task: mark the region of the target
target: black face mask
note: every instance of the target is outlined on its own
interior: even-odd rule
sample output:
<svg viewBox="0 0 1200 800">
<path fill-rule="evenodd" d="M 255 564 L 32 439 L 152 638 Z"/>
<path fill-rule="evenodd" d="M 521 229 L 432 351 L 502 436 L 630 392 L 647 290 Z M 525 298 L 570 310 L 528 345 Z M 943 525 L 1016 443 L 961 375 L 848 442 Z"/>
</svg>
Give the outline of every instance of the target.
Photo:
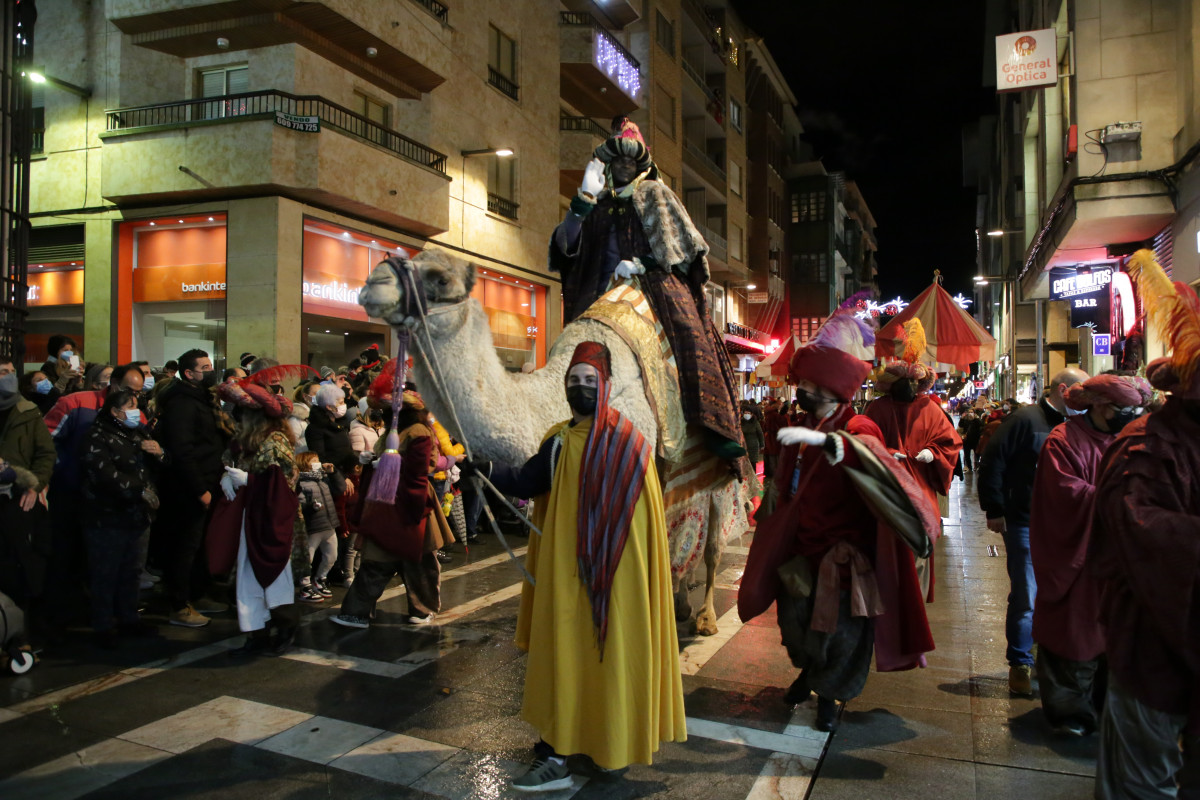
<svg viewBox="0 0 1200 800">
<path fill-rule="evenodd" d="M 912 402 L 916 396 L 916 389 L 915 382 L 910 379 L 902 379 L 893 384 L 889 393 L 892 398 L 899 402 Z"/>
<path fill-rule="evenodd" d="M 1109 431 L 1113 433 L 1119 433 L 1122 429 L 1142 415 L 1132 412 L 1119 412 L 1112 418 L 1106 421 Z"/>
<path fill-rule="evenodd" d="M 597 387 L 590 387 L 582 385 L 573 385 L 566 388 L 566 398 L 573 411 L 582 416 L 589 416 L 594 415 L 597 403 Z"/>
<path fill-rule="evenodd" d="M 800 408 L 807 413 L 815 413 L 818 407 L 828 401 L 826 399 L 802 389 L 797 388 L 796 393 L 796 401 Z"/>
</svg>

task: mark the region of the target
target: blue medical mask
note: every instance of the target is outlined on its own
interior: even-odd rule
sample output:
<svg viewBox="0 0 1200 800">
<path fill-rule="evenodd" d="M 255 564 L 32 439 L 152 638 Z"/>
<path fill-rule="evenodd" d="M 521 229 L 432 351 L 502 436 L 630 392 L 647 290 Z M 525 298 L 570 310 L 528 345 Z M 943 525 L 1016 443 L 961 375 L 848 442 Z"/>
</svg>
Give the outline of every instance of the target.
<svg viewBox="0 0 1200 800">
<path fill-rule="evenodd" d="M 48 395 L 54 386 L 49 379 L 44 378 L 33 385 L 36 392 L 41 395 Z"/>
<path fill-rule="evenodd" d="M 153 375 L 145 376 L 143 390 L 147 392 L 153 390 L 155 383 L 155 379 Z"/>
<path fill-rule="evenodd" d="M 71 350 L 64 351 L 58 356 L 58 360 L 65 361 L 69 361 L 74 354 Z"/>
<path fill-rule="evenodd" d="M 125 417 L 122 421 L 127 428 L 137 428 L 141 422 L 141 414 L 140 410 L 135 408 L 136 409 L 127 409 L 124 411 Z"/>
</svg>

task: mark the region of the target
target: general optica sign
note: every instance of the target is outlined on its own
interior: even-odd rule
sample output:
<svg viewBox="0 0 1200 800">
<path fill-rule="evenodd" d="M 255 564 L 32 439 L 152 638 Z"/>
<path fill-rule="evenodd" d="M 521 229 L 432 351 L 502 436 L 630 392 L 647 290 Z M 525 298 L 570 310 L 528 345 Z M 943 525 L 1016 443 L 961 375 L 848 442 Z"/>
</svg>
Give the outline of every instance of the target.
<svg viewBox="0 0 1200 800">
<path fill-rule="evenodd" d="M 996 36 L 996 79 L 998 92 L 1016 91 L 1056 85 L 1058 80 L 1057 59 L 1057 37 L 1054 28 Z"/>
</svg>

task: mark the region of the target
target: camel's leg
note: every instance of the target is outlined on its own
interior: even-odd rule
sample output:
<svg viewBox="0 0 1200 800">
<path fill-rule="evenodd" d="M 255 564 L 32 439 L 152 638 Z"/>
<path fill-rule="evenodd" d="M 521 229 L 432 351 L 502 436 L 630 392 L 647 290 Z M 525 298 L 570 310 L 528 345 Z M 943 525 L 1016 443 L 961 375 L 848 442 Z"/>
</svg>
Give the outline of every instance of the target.
<svg viewBox="0 0 1200 800">
<path fill-rule="evenodd" d="M 675 618 L 677 622 L 684 622 L 690 619 L 692 615 L 692 608 L 690 600 L 688 582 L 685 575 L 681 577 L 673 580 L 674 592 Z"/>
<path fill-rule="evenodd" d="M 705 547 L 706 583 L 705 596 L 702 609 L 695 619 L 695 629 L 698 634 L 708 636 L 715 635 L 718 631 L 714 602 L 714 591 L 717 569 L 720 559 L 720 551 L 714 547 Z"/>
</svg>

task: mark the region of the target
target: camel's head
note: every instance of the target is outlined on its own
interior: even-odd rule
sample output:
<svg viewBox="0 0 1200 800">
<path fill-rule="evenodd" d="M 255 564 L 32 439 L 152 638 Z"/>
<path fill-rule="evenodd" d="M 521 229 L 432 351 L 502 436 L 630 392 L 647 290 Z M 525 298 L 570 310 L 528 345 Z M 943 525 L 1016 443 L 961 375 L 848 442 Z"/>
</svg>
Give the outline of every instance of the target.
<svg viewBox="0 0 1200 800">
<path fill-rule="evenodd" d="M 476 276 L 474 265 L 444 250 L 431 248 L 416 255 L 410 262 L 421 277 L 427 301 L 432 305 L 448 305 L 465 301 L 474 287 Z M 406 314 L 401 279 L 392 262 L 385 261 L 378 264 L 369 275 L 364 288 L 359 294 L 359 302 L 370 317 L 381 319 L 393 325 L 406 324 Z"/>
</svg>

